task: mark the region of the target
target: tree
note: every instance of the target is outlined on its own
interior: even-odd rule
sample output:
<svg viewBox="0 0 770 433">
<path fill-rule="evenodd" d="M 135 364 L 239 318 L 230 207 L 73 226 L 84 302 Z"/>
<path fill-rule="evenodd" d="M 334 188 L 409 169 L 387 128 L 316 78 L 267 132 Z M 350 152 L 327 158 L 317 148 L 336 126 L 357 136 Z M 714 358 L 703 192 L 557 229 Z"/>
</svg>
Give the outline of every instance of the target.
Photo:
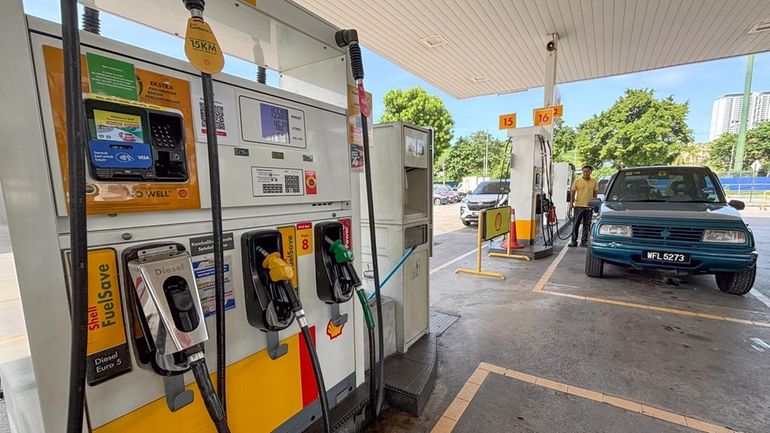
<svg viewBox="0 0 770 433">
<path fill-rule="evenodd" d="M 405 121 L 419 126 L 434 127 L 434 156 L 437 160 L 448 147 L 453 137 L 454 120 L 441 99 L 435 95 L 429 95 L 422 87 L 417 86 L 407 89 L 390 89 L 383 98 L 384 112 L 378 121 L 382 122 Z"/>
<path fill-rule="evenodd" d="M 488 131 L 477 131 L 466 137 L 459 137 L 454 145 L 449 148 L 437 161 L 435 169 L 440 170 L 444 166 L 446 180 L 459 181 L 465 176 L 475 176 L 484 174 L 484 166 L 485 146 L 487 153 L 488 174 L 491 178 L 508 177 L 507 171 L 510 154 L 510 147 L 507 141 L 495 138 Z"/>
<path fill-rule="evenodd" d="M 714 171 L 721 172 L 730 171 L 732 164 L 732 156 L 737 139 L 737 135 L 732 133 L 725 133 L 717 139 L 711 142 L 709 150 L 708 164 Z"/>
<path fill-rule="evenodd" d="M 682 151 L 683 147 L 693 141 L 692 132 L 685 121 L 689 110 L 688 103 L 676 103 L 671 96 L 663 99 L 655 99 L 653 90 L 641 89 L 627 89 L 624 95 L 617 100 L 609 109 L 585 121 L 578 127 L 576 138 L 577 151 L 582 161 L 595 167 L 610 166 L 614 168 L 672 163 Z"/>
<path fill-rule="evenodd" d="M 575 158 L 575 149 L 577 132 L 575 128 L 565 124 L 562 119 L 558 117 L 554 119 L 553 144 L 553 151 L 554 159 L 558 162 L 567 162 L 576 163 Z"/>
<path fill-rule="evenodd" d="M 752 171 L 751 165 L 758 159 L 763 165 L 762 172 L 767 172 L 770 167 L 770 120 L 759 124 L 747 131 L 747 135 L 744 156 L 744 162 L 743 171 Z M 726 133 L 711 143 L 709 154 L 709 166 L 716 171 L 731 171 L 733 162 L 735 145 L 737 141 L 737 134 Z"/>
</svg>

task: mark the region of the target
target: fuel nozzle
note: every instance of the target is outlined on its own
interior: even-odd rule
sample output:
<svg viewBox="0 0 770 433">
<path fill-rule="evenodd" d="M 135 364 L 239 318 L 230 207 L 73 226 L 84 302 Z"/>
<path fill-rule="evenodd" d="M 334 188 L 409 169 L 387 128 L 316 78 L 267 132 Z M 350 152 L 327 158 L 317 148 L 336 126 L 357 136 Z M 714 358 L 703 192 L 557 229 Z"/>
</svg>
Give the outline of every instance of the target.
<svg viewBox="0 0 770 433">
<path fill-rule="evenodd" d="M 295 291 L 291 281 L 294 276 L 294 269 L 282 259 L 279 252 L 269 252 L 261 246 L 257 246 L 255 250 L 263 256 L 262 266 L 269 271 L 270 282 L 277 283 L 292 306 L 292 310 L 300 323 L 301 326 L 307 326 L 302 305 Z"/>
<path fill-rule="evenodd" d="M 357 290 L 363 286 L 352 264 L 354 257 L 352 252 L 343 244 L 341 240 L 333 240 L 327 236 L 323 237 L 329 247 L 329 251 L 337 264 L 341 266 L 347 275 L 344 279 L 349 283 Z"/>
</svg>

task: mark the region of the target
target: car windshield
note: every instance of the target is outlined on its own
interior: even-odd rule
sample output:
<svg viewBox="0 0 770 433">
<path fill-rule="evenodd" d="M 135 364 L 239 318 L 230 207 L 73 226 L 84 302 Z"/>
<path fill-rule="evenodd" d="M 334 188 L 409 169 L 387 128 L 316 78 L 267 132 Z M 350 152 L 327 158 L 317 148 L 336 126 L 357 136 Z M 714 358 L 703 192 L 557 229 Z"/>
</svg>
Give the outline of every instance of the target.
<svg viewBox="0 0 770 433">
<path fill-rule="evenodd" d="M 492 182 L 484 182 L 478 185 L 472 194 L 509 194 L 509 187 L 506 181 L 494 181 Z"/>
<path fill-rule="evenodd" d="M 450 186 L 441 184 L 434 184 L 434 191 L 443 192 L 450 192 L 452 191 Z"/>
<path fill-rule="evenodd" d="M 701 168 L 673 167 L 671 168 L 650 168 L 623 170 L 618 173 L 607 195 L 606 201 L 646 202 L 688 202 L 711 203 L 725 203 L 721 190 L 718 186 L 718 180 L 708 170 Z"/>
</svg>

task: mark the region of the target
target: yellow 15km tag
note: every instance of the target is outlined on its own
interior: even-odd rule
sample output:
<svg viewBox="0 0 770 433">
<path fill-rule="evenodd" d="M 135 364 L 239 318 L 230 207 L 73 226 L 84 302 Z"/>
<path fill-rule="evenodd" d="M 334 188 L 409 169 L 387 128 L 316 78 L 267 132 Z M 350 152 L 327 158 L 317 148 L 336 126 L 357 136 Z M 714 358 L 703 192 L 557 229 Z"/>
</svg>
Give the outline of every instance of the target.
<svg viewBox="0 0 770 433">
<path fill-rule="evenodd" d="M 192 17 L 188 19 L 187 28 L 185 36 L 185 54 L 191 64 L 202 72 L 210 74 L 215 74 L 220 72 L 224 66 L 224 57 L 217 40 L 209 25 L 201 19 Z"/>
</svg>

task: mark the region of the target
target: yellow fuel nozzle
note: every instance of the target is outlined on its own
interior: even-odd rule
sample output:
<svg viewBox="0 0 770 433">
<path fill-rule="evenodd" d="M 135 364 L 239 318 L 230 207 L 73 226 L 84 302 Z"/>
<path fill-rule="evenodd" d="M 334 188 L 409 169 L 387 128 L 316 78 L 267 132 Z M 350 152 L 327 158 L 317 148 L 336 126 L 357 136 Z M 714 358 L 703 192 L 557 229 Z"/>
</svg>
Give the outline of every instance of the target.
<svg viewBox="0 0 770 433">
<path fill-rule="evenodd" d="M 262 263 L 263 267 L 269 270 L 270 279 L 274 282 L 287 281 L 291 281 L 294 275 L 294 269 L 283 260 L 278 252 L 273 252 L 266 256 Z"/>
</svg>

